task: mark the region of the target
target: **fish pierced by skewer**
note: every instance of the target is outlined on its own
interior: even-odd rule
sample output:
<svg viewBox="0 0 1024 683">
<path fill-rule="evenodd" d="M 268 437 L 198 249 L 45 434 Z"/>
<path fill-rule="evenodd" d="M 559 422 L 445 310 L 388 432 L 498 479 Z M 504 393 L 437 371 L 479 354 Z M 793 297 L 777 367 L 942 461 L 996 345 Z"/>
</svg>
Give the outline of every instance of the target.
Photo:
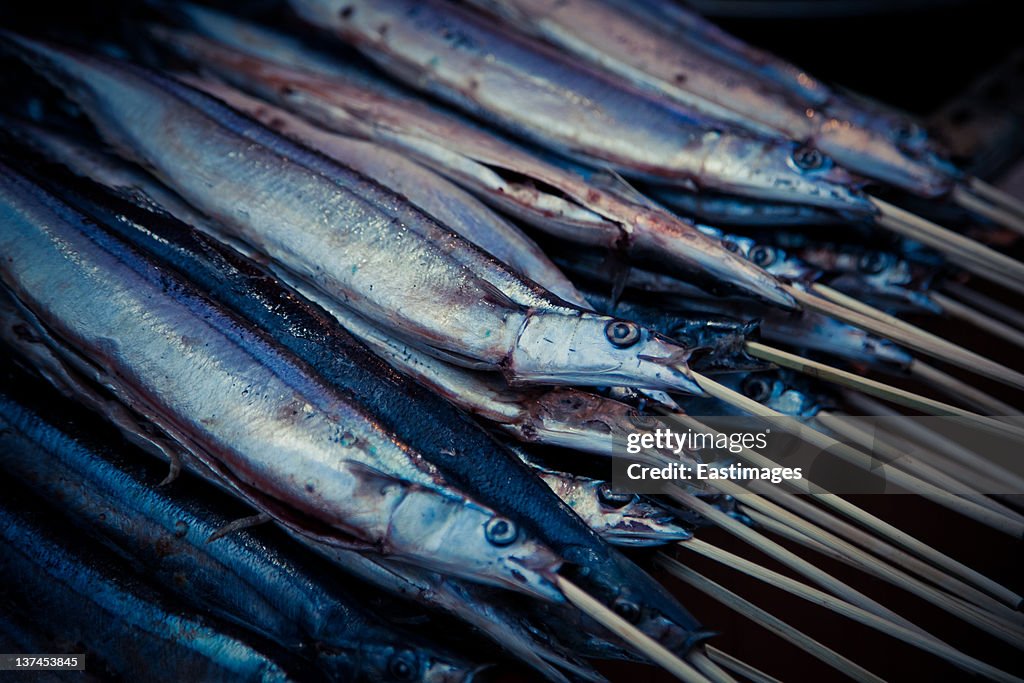
<svg viewBox="0 0 1024 683">
<path fill-rule="evenodd" d="M 436 469 L 387 430 L 363 406 L 329 386 L 274 341 L 199 294 L 198 290 L 5 167 L 2 174 L 2 242 L 5 255 L 0 277 L 38 337 L 66 362 L 110 389 L 126 406 L 159 425 L 162 432 L 239 496 L 296 530 L 345 547 L 370 548 L 463 576 L 558 600 L 561 596 L 548 579 L 561 560 L 497 513 L 458 492 Z M 46 284 L 55 280 L 69 285 L 58 290 Z M 373 490 L 373 506 L 363 499 Z"/>
<path fill-rule="evenodd" d="M 76 413 L 57 408 L 50 397 L 30 400 L 0 393 L 0 468 L 41 498 L 57 503 L 65 517 L 85 523 L 86 530 L 127 559 L 146 568 L 147 575 L 178 595 L 302 655 L 312 655 L 316 664 L 332 677 L 383 680 L 396 671 L 407 671 L 406 680 L 424 683 L 468 683 L 479 668 L 381 620 L 352 591 L 341 589 L 342 584 L 266 529 L 234 531 L 209 542 L 227 523 L 242 516 L 238 506 L 224 505 L 226 498 L 192 480 L 169 489 L 159 486 L 158 462 L 123 453 L 124 447 L 75 425 Z M 31 386 L 19 376 L 19 387 Z"/>
<path fill-rule="evenodd" d="M 359 395 L 383 427 L 391 429 L 463 489 L 472 490 L 475 499 L 496 507 L 509 517 L 512 528 L 535 533 L 569 562 L 590 591 L 670 647 L 683 649 L 704 636 L 694 619 L 651 578 L 601 540 L 516 458 L 436 395 L 398 377 L 342 331 L 335 320 L 298 299 L 249 262 L 171 218 L 120 205 L 112 206 L 102 199 L 88 200 L 64 188 L 61 193 L 91 215 L 99 215 L 110 229 L 185 273 L 209 294 L 262 329 L 273 331 L 278 341 L 317 371 L 320 378 L 350 395 Z M 319 549 L 330 550 L 331 543 L 318 542 Z"/>
<path fill-rule="evenodd" d="M 564 169 L 458 115 L 405 93 L 381 78 L 345 63 L 327 62 L 328 57 L 300 45 L 287 36 L 187 4 L 182 6 L 201 35 L 157 26 L 150 31 L 163 45 L 207 72 L 331 131 L 376 142 L 413 158 L 477 195 L 480 199 L 556 237 L 578 243 L 604 246 L 659 265 L 712 291 L 742 292 L 786 309 L 794 307 L 793 300 L 772 277 L 725 250 L 720 245 L 670 213 L 637 206 L 587 182 L 576 173 Z"/>
</svg>

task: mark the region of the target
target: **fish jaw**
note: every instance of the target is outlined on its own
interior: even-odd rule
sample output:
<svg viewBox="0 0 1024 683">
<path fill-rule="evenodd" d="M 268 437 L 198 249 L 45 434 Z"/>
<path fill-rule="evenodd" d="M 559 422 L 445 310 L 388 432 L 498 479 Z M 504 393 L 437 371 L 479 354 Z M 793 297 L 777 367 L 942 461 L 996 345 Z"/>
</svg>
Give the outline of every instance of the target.
<svg viewBox="0 0 1024 683">
<path fill-rule="evenodd" d="M 702 390 L 691 376 L 687 364 L 691 351 L 658 333 L 629 321 L 581 311 L 531 311 L 519 331 L 516 343 L 503 362 L 503 369 L 511 385 L 542 384 L 596 386 L 627 386 L 702 395 Z"/>
<path fill-rule="evenodd" d="M 485 509 L 464 504 L 455 498 L 449 501 L 449 511 L 438 510 L 436 496 L 413 488 L 391 516 L 387 552 L 401 548 L 415 548 L 414 555 L 406 558 L 396 552 L 395 559 L 446 573 L 454 573 L 470 580 L 488 583 L 549 600 L 559 601 L 564 599 L 552 580 L 562 563 L 561 558 L 527 534 L 512 521 Z M 445 557 L 444 561 L 431 566 L 430 557 Z"/>
<path fill-rule="evenodd" d="M 860 121 L 856 111 L 849 111 L 837 104 L 822 113 L 812 112 L 812 116 L 826 119 L 818 125 L 813 144 L 824 153 L 829 155 L 845 167 L 853 170 L 862 175 L 895 186 L 922 197 L 937 198 L 950 192 L 956 179 L 948 166 L 938 163 L 938 158 L 926 152 L 916 153 L 909 151 L 898 141 L 884 131 L 880 131 Z"/>
<path fill-rule="evenodd" d="M 701 233 L 697 228 L 684 223 L 679 219 L 660 211 L 645 211 L 638 214 L 636 219 L 632 247 L 663 263 L 676 264 L 683 263 L 692 264 L 691 269 L 718 288 L 727 291 L 738 291 L 789 311 L 797 308 L 796 302 L 773 275 L 754 264 L 726 249 L 721 242 Z"/>
<path fill-rule="evenodd" d="M 858 191 L 856 178 L 846 171 L 838 167 L 824 155 L 792 143 L 708 132 L 704 143 L 710 150 L 703 162 L 701 176 L 693 179 L 699 185 L 703 185 L 701 178 L 716 178 L 722 180 L 707 188 L 763 200 L 795 203 L 863 215 L 874 215 L 877 209 Z"/>
</svg>

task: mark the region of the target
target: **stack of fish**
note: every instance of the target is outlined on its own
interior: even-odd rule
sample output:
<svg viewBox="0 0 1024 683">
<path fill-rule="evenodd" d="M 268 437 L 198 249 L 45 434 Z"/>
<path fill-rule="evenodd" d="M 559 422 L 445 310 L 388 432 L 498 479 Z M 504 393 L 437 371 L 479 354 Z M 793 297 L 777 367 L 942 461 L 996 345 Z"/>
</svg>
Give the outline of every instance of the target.
<svg viewBox="0 0 1024 683">
<path fill-rule="evenodd" d="M 1020 595 L 837 495 L 746 491 L 730 481 L 648 497 L 622 493 L 592 475 L 627 435 L 660 414 L 700 427 L 694 414 L 797 418 L 799 436 L 856 466 L 869 461 L 839 411 L 952 415 L 991 426 L 1016 409 L 921 359 L 925 356 L 1022 390 L 1024 374 L 904 321 L 902 315 L 961 318 L 1006 342 L 1024 346 L 1018 314 L 960 285 L 938 286 L 966 274 L 1024 293 L 1024 264 L 988 245 L 1024 231 L 1022 203 L 957 170 L 919 124 L 881 105 L 840 93 L 667 1 L 577 0 L 289 0 L 289 31 L 193 5 L 145 6 L 130 23 L 148 48 L 3 33 L 1 45 L 12 71 L 34 74 L 6 106 L 0 162 L 0 337 L 11 354 L 0 399 L 0 467 L 7 474 L 0 512 L 1 644 L 25 652 L 84 650 L 92 675 L 187 680 L 469 681 L 490 665 L 515 662 L 552 681 L 601 680 L 599 659 L 654 663 L 688 681 L 772 680 L 714 645 L 712 632 L 636 561 L 673 575 L 858 681 L 878 676 L 686 566 L 684 549 L 729 565 L 979 676 L 1020 680 L 939 638 L 768 537 L 784 538 L 904 589 L 1010 648 L 1024 649 Z M 1014 500 L 985 494 L 1018 475 L 921 434 L 892 436 L 895 452 L 914 439 L 936 452 L 885 464 L 886 479 L 976 522 L 1020 538 L 1024 517 Z M 802 581 L 773 572 L 697 536 L 716 526 L 775 558 Z M 969 237 L 898 207 L 913 196 L 973 227 Z M 866 377 L 866 373 L 942 393 L 949 402 Z M 677 461 L 679 454 L 652 449 L 647 458 Z M 697 450 L 682 454 L 689 463 L 713 458 Z M 748 450 L 742 461 L 773 464 Z"/>
</svg>

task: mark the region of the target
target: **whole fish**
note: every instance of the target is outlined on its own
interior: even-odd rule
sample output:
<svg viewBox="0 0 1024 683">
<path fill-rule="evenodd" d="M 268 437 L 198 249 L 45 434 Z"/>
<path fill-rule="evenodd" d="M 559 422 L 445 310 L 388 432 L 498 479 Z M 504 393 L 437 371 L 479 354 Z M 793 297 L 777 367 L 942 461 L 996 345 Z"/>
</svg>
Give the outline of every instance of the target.
<svg viewBox="0 0 1024 683">
<path fill-rule="evenodd" d="M 343 332 L 336 321 L 283 288 L 265 272 L 224 247 L 172 219 L 120 203 L 113 208 L 102 201 L 79 199 L 73 199 L 115 231 L 189 276 L 209 295 L 264 330 L 272 331 L 281 344 L 315 369 L 321 378 L 343 391 L 360 396 L 364 404 L 375 412 L 379 424 L 401 436 L 407 444 L 426 457 L 461 488 L 472 490 L 475 498 L 511 516 L 511 527 L 535 534 L 580 572 L 576 579 L 594 595 L 630 617 L 639 627 L 673 647 L 684 647 L 703 636 L 693 618 L 650 577 L 611 548 L 508 451 L 436 395 L 395 374 Z M 339 550 L 329 543 L 314 543 L 322 553 Z"/>
<path fill-rule="evenodd" d="M 319 680 L 312 672 L 290 672 L 279 663 L 279 655 L 268 655 L 268 645 L 253 646 L 224 624 L 174 606 L 170 597 L 155 590 L 124 564 L 48 521 L 53 514 L 38 502 L 16 494 L 7 483 L 0 501 L 0 567 L 6 580 L 0 591 L 18 606 L 20 614 L 38 620 L 46 619 L 44 628 L 71 642 L 80 643 L 96 656 L 92 673 L 105 679 L 142 677 L 157 681 L 259 681 Z"/>
<path fill-rule="evenodd" d="M 745 42 L 728 33 L 680 3 L 649 0 L 633 3 L 615 2 L 617 7 L 639 13 L 673 31 L 689 44 L 704 51 L 714 58 L 734 66 L 737 70 L 757 75 L 759 79 L 783 88 L 794 96 L 816 107 L 838 103 L 855 109 L 864 117 L 869 128 L 887 134 L 905 153 L 930 156 L 932 162 L 945 166 L 952 173 L 957 173 L 944 159 L 949 153 L 928 132 L 924 126 L 906 113 L 864 96 L 831 87 L 805 70 L 767 51 Z"/>
<path fill-rule="evenodd" d="M 643 500 L 639 495 L 614 492 L 609 482 L 552 469 L 521 449 L 516 449 L 520 456 L 537 472 L 539 477 L 594 529 L 611 543 L 615 545 L 635 547 L 655 546 L 686 540 L 692 537 L 691 532 L 675 524 L 674 514 L 650 501 Z"/>
<path fill-rule="evenodd" d="M 688 350 L 632 323 L 577 309 L 521 277 L 379 185 L 277 135 L 194 89 L 140 68 L 8 36 L 8 44 L 48 76 L 62 83 L 119 151 L 141 161 L 187 201 L 217 221 L 228 233 L 344 304 L 428 350 L 463 365 L 501 370 L 512 383 L 593 384 L 702 393 L 685 366 Z"/>
<path fill-rule="evenodd" d="M 326 0 L 291 0 L 289 4 L 303 19 L 354 46 L 390 74 L 535 143 L 591 165 L 608 166 L 627 176 L 708 189 L 767 200 L 793 202 L 872 215 L 874 207 L 854 190 L 854 179 L 819 153 L 808 153 L 795 145 L 746 133 L 677 105 L 670 105 L 575 61 L 539 42 L 501 28 L 495 22 L 446 2 Z"/>
<path fill-rule="evenodd" d="M 78 521 L 128 559 L 145 568 L 147 575 L 178 595 L 188 596 L 198 605 L 301 654 L 312 655 L 320 667 L 334 677 L 386 680 L 396 671 L 409 670 L 405 680 L 444 682 L 469 681 L 477 668 L 374 617 L 353 594 L 340 589 L 338 580 L 301 558 L 298 547 L 289 547 L 268 528 L 236 531 L 209 542 L 226 524 L 246 514 L 196 481 L 180 482 L 170 490 L 157 486 L 156 462 L 119 453 L 116 443 L 82 431 L 74 420 L 87 421 L 68 409 L 57 410 L 51 397 L 46 399 L 46 415 L 26 402 L 0 393 L 0 467 L 43 499 L 58 501 L 64 515 Z"/>
<path fill-rule="evenodd" d="M 239 495 L 298 532 L 347 547 L 369 548 L 464 576 L 555 599 L 561 596 L 547 578 L 560 562 L 556 556 L 493 511 L 458 492 L 434 467 L 383 427 L 362 405 L 330 386 L 275 341 L 201 295 L 196 288 L 5 167 L 0 174 L 0 243 L 5 254 L 0 277 L 39 337 L 75 369 L 110 389 L 124 405 L 157 424 L 160 430 Z"/>
<path fill-rule="evenodd" d="M 689 225 L 668 213 L 643 209 L 589 184 L 577 175 L 459 116 L 397 90 L 387 82 L 349 64 L 339 63 L 324 67 L 325 56 L 297 44 L 288 37 L 186 4 L 194 28 L 213 40 L 191 33 L 155 27 L 153 34 L 177 53 L 240 88 L 342 134 L 369 139 L 411 156 L 500 209 L 556 237 L 580 243 L 610 247 L 654 263 L 714 291 L 741 291 L 783 307 L 794 307 L 792 299 L 769 276 L 727 252 Z"/>
<path fill-rule="evenodd" d="M 692 41 L 666 27 L 665 23 L 629 9 L 631 3 L 615 0 L 473 0 L 475 4 L 495 11 L 516 27 L 541 38 L 624 79 L 707 116 L 763 135 L 778 135 L 820 151 L 851 170 L 930 198 L 948 193 L 955 179 L 946 170 L 906 152 L 885 127 L 878 129 L 873 117 L 832 98 L 811 102 L 753 72 L 715 58 Z"/>
</svg>

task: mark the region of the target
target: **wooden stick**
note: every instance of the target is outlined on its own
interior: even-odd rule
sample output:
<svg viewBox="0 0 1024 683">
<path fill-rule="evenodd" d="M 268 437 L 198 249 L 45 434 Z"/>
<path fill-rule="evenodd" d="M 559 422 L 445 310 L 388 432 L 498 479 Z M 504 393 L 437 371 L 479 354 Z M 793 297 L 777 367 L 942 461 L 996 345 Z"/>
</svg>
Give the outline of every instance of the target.
<svg viewBox="0 0 1024 683">
<path fill-rule="evenodd" d="M 1020 410 L 990 396 L 986 393 L 930 365 L 915 358 L 907 369 L 908 373 L 944 391 L 951 396 L 957 397 L 969 404 L 980 407 L 994 417 L 1003 417 L 1020 415 Z"/>
<path fill-rule="evenodd" d="M 975 470 L 983 476 L 1002 485 L 1004 491 L 1014 490 L 1024 492 L 1024 478 L 1017 474 L 968 449 L 960 444 L 955 444 L 918 421 L 906 421 L 901 426 L 904 438 L 909 438 L 925 446 L 934 452 L 965 467 Z M 844 393 L 844 399 L 866 415 L 900 415 L 884 405 L 870 398 L 853 392 Z"/>
<path fill-rule="evenodd" d="M 834 311 L 830 314 L 836 316 L 845 315 L 847 322 L 888 338 L 900 344 L 997 381 L 1019 388 L 1024 388 L 1024 375 L 920 328 L 910 324 L 825 285 L 816 283 L 811 286 L 812 293 L 858 315 Z M 810 306 L 814 305 L 813 296 L 804 293 L 799 303 Z"/>
<path fill-rule="evenodd" d="M 710 683 L 708 679 L 687 663 L 606 607 L 572 582 L 560 575 L 555 575 L 553 579 L 568 601 L 606 628 L 617 635 L 644 655 L 680 680 L 690 683 Z"/>
<path fill-rule="evenodd" d="M 702 542 L 693 539 L 679 545 L 788 592 L 796 596 L 830 610 L 951 662 L 967 671 L 989 677 L 995 680 L 1019 683 L 1020 679 L 959 651 L 933 637 L 891 622 L 866 610 L 781 574 L 764 568 L 746 559 Z M 666 568 L 683 565 L 662 555 L 659 559 Z"/>
<path fill-rule="evenodd" d="M 1000 207 L 1015 213 L 1020 216 L 1024 216 L 1024 202 L 996 187 L 974 176 L 967 178 L 967 187 L 978 196 L 988 200 Z"/>
<path fill-rule="evenodd" d="M 1018 595 L 972 569 L 874 516 L 869 514 L 836 495 L 822 492 L 818 499 L 841 513 L 909 551 L 959 576 L 965 580 L 1001 599 L 1010 600 L 1009 604 L 1015 608 L 1022 601 Z M 775 419 L 778 426 L 787 429 L 809 443 L 852 463 L 863 463 L 868 456 L 826 435 L 804 426 L 792 420 L 779 419 L 785 416 L 697 373 L 690 373 L 702 389 L 711 395 L 753 415 Z M 890 466 L 881 465 L 876 468 L 882 471 L 887 481 L 891 481 L 902 487 L 913 486 L 929 486 L 923 482 L 919 484 L 911 483 L 919 481 Z M 942 496 L 944 492 L 932 486 L 934 494 Z"/>
<path fill-rule="evenodd" d="M 709 657 L 720 665 L 749 680 L 753 683 L 782 683 L 779 680 L 769 675 L 732 655 L 708 644 L 705 649 Z"/>
<path fill-rule="evenodd" d="M 922 243 L 944 254 L 950 259 L 979 276 L 1019 292 L 1024 292 L 1024 264 L 964 236 L 926 220 L 914 214 L 875 197 L 869 197 L 880 213 L 875 221 L 881 226 Z"/>
<path fill-rule="evenodd" d="M 881 679 L 852 661 L 763 609 L 681 563 L 663 556 L 658 558 L 658 563 L 674 576 L 785 640 L 849 677 L 861 683 L 880 683 Z"/>
<path fill-rule="evenodd" d="M 696 669 L 706 676 L 713 683 L 739 683 L 725 671 L 711 660 L 706 653 L 699 649 L 695 649 L 686 657 L 693 665 Z"/>
<path fill-rule="evenodd" d="M 764 499 L 748 496 L 744 501 L 743 510 L 753 521 L 767 530 L 789 540 L 806 546 L 820 553 L 871 574 L 928 602 L 997 638 L 1001 639 L 1019 649 L 1024 649 L 1024 632 L 1017 623 L 1001 618 L 974 605 L 949 595 L 847 543 Z"/>
<path fill-rule="evenodd" d="M 956 186 L 953 191 L 951 197 L 954 203 L 971 212 L 988 219 L 999 225 L 1010 229 L 1019 234 L 1024 234 L 1024 216 L 1013 212 L 1003 207 L 995 205 L 967 191 L 962 186 Z"/>
<path fill-rule="evenodd" d="M 821 410 L 816 418 L 824 427 L 880 455 L 888 465 L 906 467 L 903 471 L 926 486 L 915 486 L 915 492 L 944 507 L 1008 535 L 1018 538 L 1024 537 L 1024 524 L 963 497 L 962 493 L 977 494 L 961 482 L 915 459 L 910 454 L 901 452 L 886 443 L 876 439 L 848 419 Z M 910 471 L 910 469 L 925 469 L 933 482 Z"/>
<path fill-rule="evenodd" d="M 944 290 L 952 294 L 962 301 L 980 310 L 985 311 L 1001 320 L 1010 324 L 1020 330 L 1024 330 L 1024 313 L 1011 306 L 987 296 L 956 282 L 947 282 L 942 285 Z"/>
<path fill-rule="evenodd" d="M 921 633 L 926 633 L 920 627 L 856 590 L 804 559 L 693 495 L 681 489 L 673 487 L 666 491 L 668 495 L 729 533 L 739 538 L 837 596 L 883 619 Z"/>
<path fill-rule="evenodd" d="M 1024 348 L 1024 332 L 1014 327 L 982 313 L 939 292 L 932 292 L 929 297 L 940 305 L 944 311 L 955 317 L 965 321 L 1002 339 L 1020 348 Z"/>
<path fill-rule="evenodd" d="M 982 416 L 959 407 L 929 398 L 813 360 L 757 342 L 745 342 L 745 349 L 750 355 L 819 379 L 842 385 L 884 400 L 928 414 L 945 416 L 954 415 L 971 418 L 984 418 Z"/>
</svg>

